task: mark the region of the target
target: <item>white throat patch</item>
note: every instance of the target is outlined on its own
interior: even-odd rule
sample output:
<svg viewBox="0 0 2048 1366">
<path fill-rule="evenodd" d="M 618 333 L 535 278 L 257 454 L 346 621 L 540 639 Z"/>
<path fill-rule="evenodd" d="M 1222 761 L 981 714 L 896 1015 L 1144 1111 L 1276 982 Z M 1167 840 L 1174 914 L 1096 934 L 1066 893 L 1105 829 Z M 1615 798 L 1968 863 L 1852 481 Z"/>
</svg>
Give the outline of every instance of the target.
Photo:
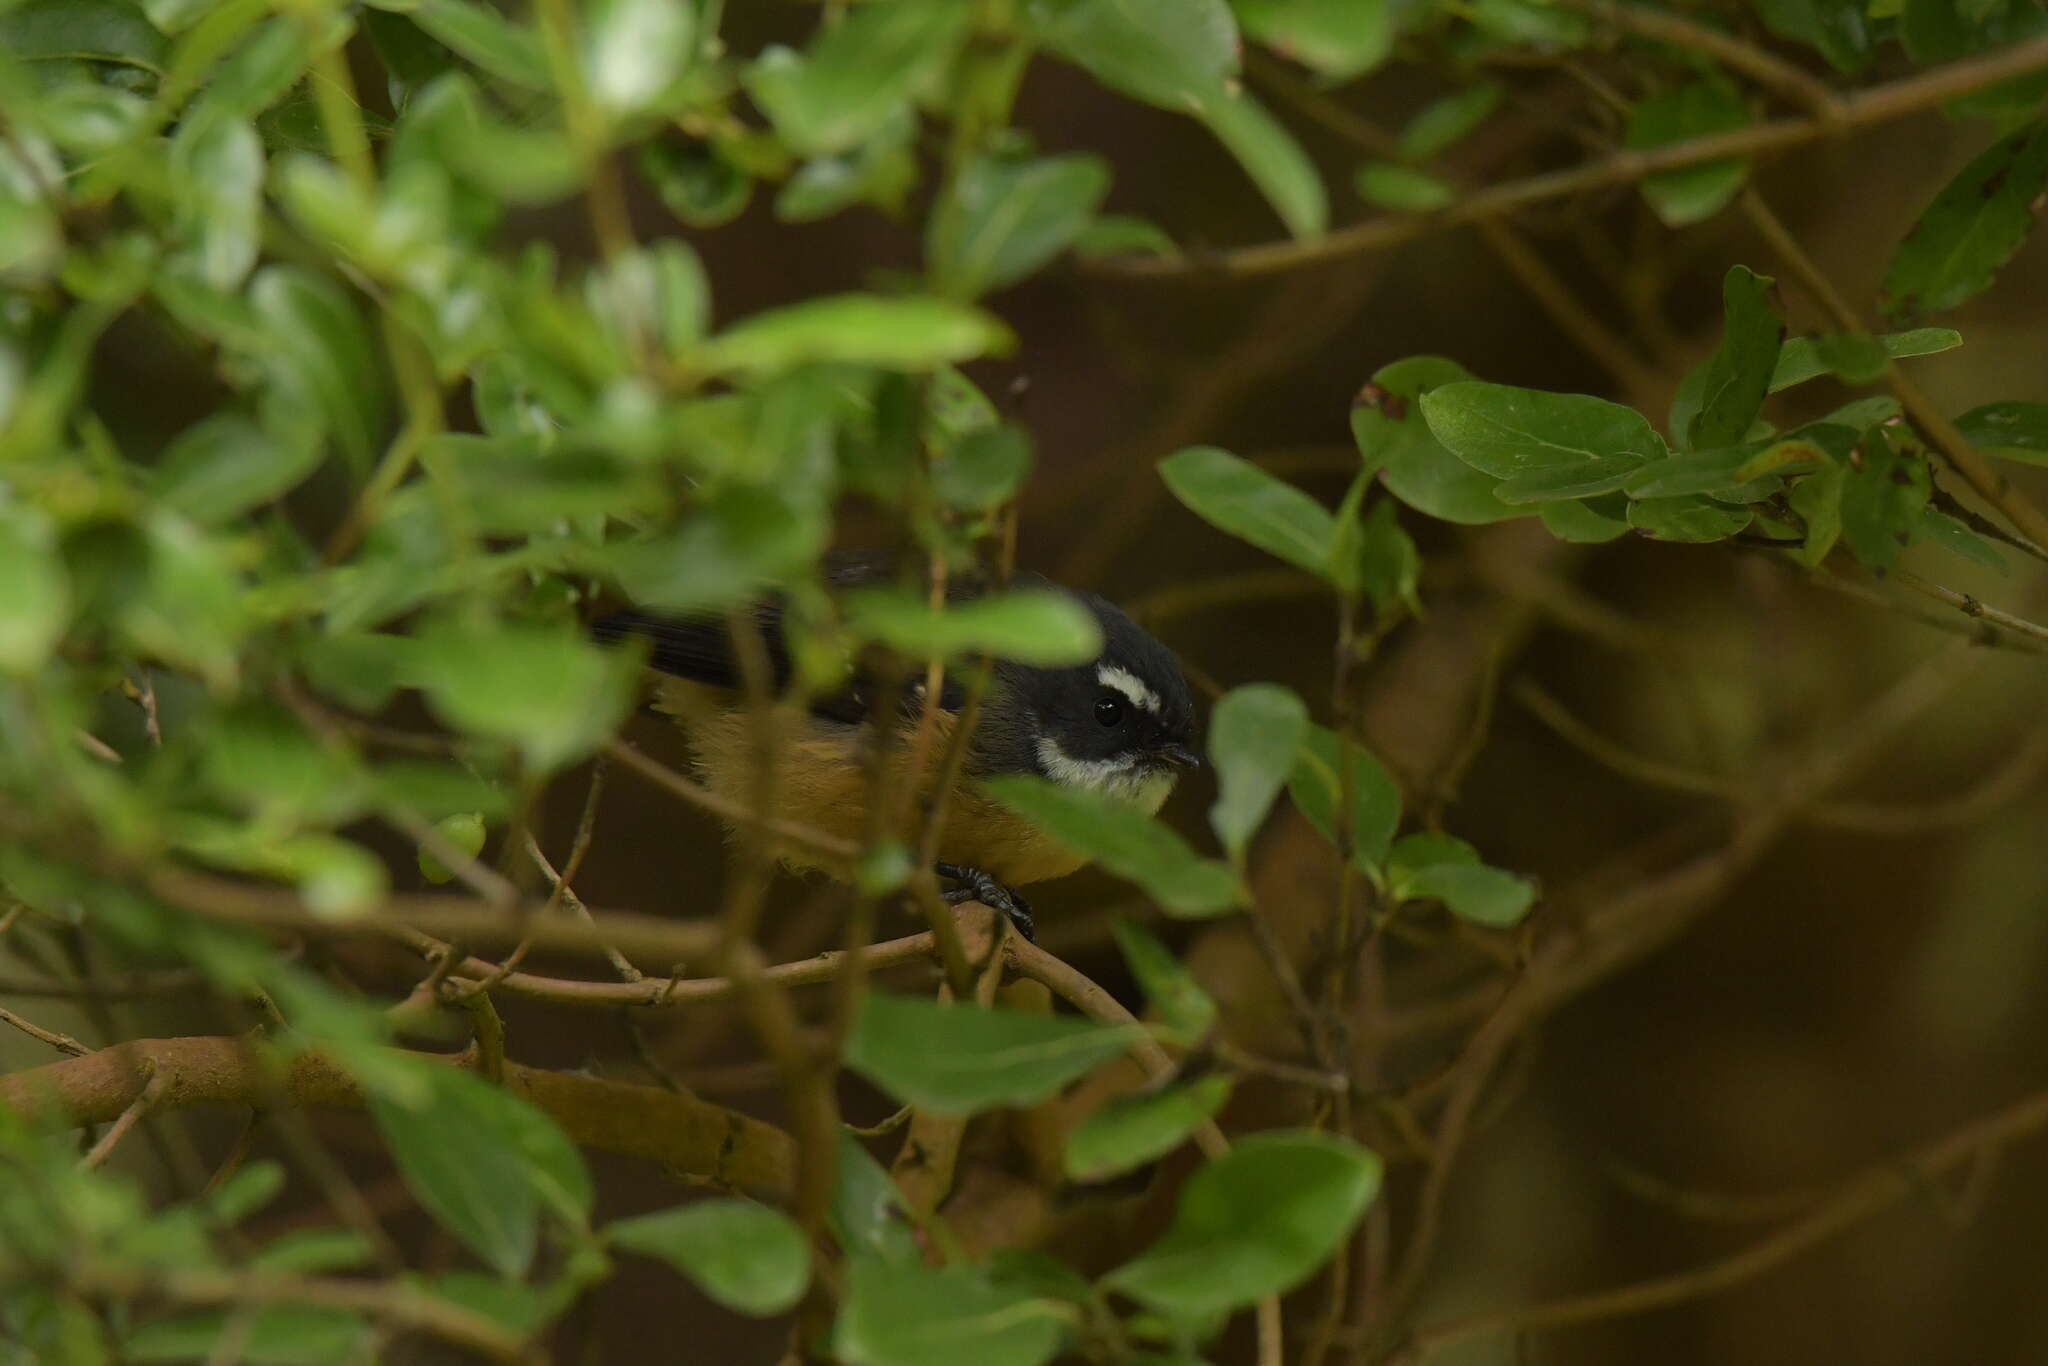
<svg viewBox="0 0 2048 1366">
<path fill-rule="evenodd" d="M 1098 683 L 1121 694 L 1138 707 L 1156 715 L 1161 711 L 1161 700 L 1157 694 L 1133 673 L 1117 665 L 1104 663 L 1098 665 L 1096 675 Z"/>
<path fill-rule="evenodd" d="M 1053 737 L 1041 736 L 1036 743 L 1037 756 L 1044 772 L 1060 785 L 1097 791 L 1131 803 L 1149 814 L 1155 813 L 1170 794 L 1175 782 L 1175 774 L 1142 767 L 1134 755 L 1107 759 L 1083 759 L 1070 756 Z"/>
</svg>

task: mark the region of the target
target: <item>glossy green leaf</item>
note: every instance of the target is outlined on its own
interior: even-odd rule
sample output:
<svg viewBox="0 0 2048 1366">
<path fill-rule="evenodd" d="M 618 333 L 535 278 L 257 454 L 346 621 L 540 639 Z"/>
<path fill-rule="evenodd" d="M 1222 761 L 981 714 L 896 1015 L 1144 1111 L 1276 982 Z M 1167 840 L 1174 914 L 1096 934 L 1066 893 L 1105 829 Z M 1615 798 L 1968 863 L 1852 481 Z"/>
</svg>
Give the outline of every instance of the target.
<svg viewBox="0 0 2048 1366">
<path fill-rule="evenodd" d="M 1440 901 L 1459 918 L 1490 928 L 1509 928 L 1523 921 L 1535 901 L 1535 888 L 1529 880 L 1506 871 L 1474 863 L 1440 862 L 1413 868 L 1401 881 L 1396 895 L 1405 900 L 1428 899 Z"/>
<path fill-rule="evenodd" d="M 1342 81 L 1364 74 L 1384 62 L 1391 50 L 1396 28 L 1395 10 L 1388 0 L 1232 0 L 1238 22 L 1248 36 L 1329 79 Z"/>
<path fill-rule="evenodd" d="M 1969 163 L 1932 200 L 1896 251 L 1882 284 L 1886 313 L 1896 318 L 1952 307 L 1982 292 L 2023 243 L 2034 225 L 2033 201 L 2048 187 L 2048 118 L 2005 136 Z"/>
<path fill-rule="evenodd" d="M 1292 564 L 1319 575 L 1328 573 L 1334 521 L 1329 510 L 1305 493 L 1281 481 L 1250 462 L 1215 447 L 1200 446 L 1184 449 L 1160 462 L 1160 474 L 1179 501 L 1212 525 Z"/>
<path fill-rule="evenodd" d="M 1099 621 L 1078 599 L 1057 590 L 1022 589 L 934 608 L 927 598 L 906 590 L 868 589 L 849 594 L 845 600 L 848 625 L 858 637 L 879 641 L 911 658 L 947 658 L 984 654 L 1047 668 L 1090 662 L 1101 652 L 1102 639 Z"/>
<path fill-rule="evenodd" d="M 1829 372 L 1842 353 L 1819 337 L 1800 337 L 1786 340 L 1780 350 L 1778 361 L 1770 382 L 1770 392 L 1774 393 Z M 1889 358 L 1898 359 L 1937 353 L 1954 348 L 1962 343 L 1961 333 L 1945 328 L 1921 328 L 1873 338 Z"/>
<path fill-rule="evenodd" d="M 1232 690 L 1214 705 L 1208 726 L 1207 745 L 1220 792 L 1209 813 L 1210 823 L 1231 858 L 1240 859 L 1294 768 L 1309 723 L 1307 707 L 1293 691 L 1275 684 L 1252 684 Z"/>
<path fill-rule="evenodd" d="M 1144 102 L 1180 112 L 1194 112 L 1223 96 L 1226 80 L 1237 72 L 1237 25 L 1225 0 L 1027 0 L 1024 11 L 1035 39 L 1049 51 L 1084 68 L 1106 86 Z"/>
<path fill-rule="evenodd" d="M 601 1230 L 609 1245 L 659 1259 L 687 1277 L 715 1301 L 738 1312 L 756 1316 L 781 1314 L 796 1305 L 810 1281 L 810 1254 L 803 1233 L 787 1215 L 756 1202 L 734 1199 L 710 1199 L 612 1222 Z"/>
<path fill-rule="evenodd" d="M 217 1359 L 217 1353 L 232 1343 L 234 1358 L 253 1366 L 337 1366 L 358 1358 L 375 1343 L 375 1326 L 353 1311 L 299 1305 L 270 1305 L 247 1309 L 186 1311 L 153 1320 L 131 1330 L 121 1342 L 120 1360 L 125 1363 L 202 1363 Z"/>
<path fill-rule="evenodd" d="M 1318 237 L 1328 226 L 1328 196 L 1319 172 L 1291 132 L 1248 94 L 1240 91 L 1206 102 L 1196 114 L 1240 163 L 1292 235 L 1298 238 Z"/>
<path fill-rule="evenodd" d="M 1848 466 L 1830 463 L 1793 484 L 1787 499 L 1790 509 L 1805 522 L 1806 532 L 1796 558 L 1809 569 L 1818 566 L 1834 548 L 1842 532 L 1842 497 L 1848 474 Z"/>
<path fill-rule="evenodd" d="M 985 779 L 982 789 L 1002 805 L 1033 822 L 1067 848 L 1140 885 L 1169 914 L 1192 917 L 1220 914 L 1236 907 L 1239 894 L 1237 881 L 1226 863 L 1197 855 L 1174 831 L 1128 801 L 1101 791 L 1067 786 L 1028 774 Z"/>
<path fill-rule="evenodd" d="M 1766 25 L 1776 36 L 1815 48 L 1839 72 L 1852 75 L 1866 67 L 1872 45 L 1869 9 L 1863 0 L 1752 0 L 1753 6 Z"/>
<path fill-rule="evenodd" d="M 807 363 L 850 363 L 916 371 L 1007 352 L 1014 342 L 1009 330 L 987 313 L 953 302 L 930 297 L 848 294 L 814 299 L 748 317 L 711 340 L 701 351 L 702 365 L 713 373 L 785 371 Z"/>
<path fill-rule="evenodd" d="M 1419 611 L 1416 593 L 1421 567 L 1419 551 L 1400 523 L 1395 503 L 1383 498 L 1361 517 L 1356 510 L 1371 482 L 1369 475 L 1361 471 L 1338 512 L 1331 553 L 1331 577 L 1345 593 L 1361 594 L 1382 617 L 1402 602 Z"/>
<path fill-rule="evenodd" d="M 420 0 L 407 11 L 412 21 L 438 41 L 497 78 L 531 90 L 544 90 L 551 84 L 546 59 L 537 33 L 507 20 L 494 6 L 471 0 Z"/>
<path fill-rule="evenodd" d="M 834 1329 L 834 1355 L 854 1366 L 1013 1366 L 1043 1366 L 1052 1359 L 1062 1339 L 1070 1310 L 1021 1288 L 997 1283 L 986 1268 L 963 1264 L 942 1267 L 859 1258 L 848 1266 L 846 1295 Z"/>
<path fill-rule="evenodd" d="M 1397 786 L 1382 764 L 1360 744 L 1342 745 L 1335 731 L 1312 725 L 1289 783 L 1289 794 L 1298 810 L 1329 840 L 1338 843 L 1338 813 L 1345 781 L 1344 757 L 1348 754 L 1348 779 L 1352 802 L 1348 837 L 1353 860 L 1363 871 L 1374 872 L 1388 851 L 1401 817 L 1401 797 Z"/>
<path fill-rule="evenodd" d="M 1198 984 L 1191 973 L 1155 936 L 1130 920 L 1121 917 L 1112 922 L 1112 931 L 1127 965 L 1159 1022 L 1190 1046 L 1204 1039 L 1216 1020 L 1218 1009 L 1215 1000 Z"/>
<path fill-rule="evenodd" d="M 1351 428 L 1367 469 L 1377 468 L 1382 482 L 1400 501 L 1434 518 L 1461 524 L 1482 524 L 1527 514 L 1527 509 L 1502 503 L 1492 492 L 1500 480 L 1460 460 L 1432 434 L 1417 401 L 1427 392 L 1443 385 L 1470 380 L 1474 377 L 1455 361 L 1425 355 L 1395 362 L 1378 370 L 1351 406 Z"/>
<path fill-rule="evenodd" d="M 180 201 L 180 230 L 193 244 L 193 257 L 200 277 L 218 290 L 236 289 L 255 265 L 260 239 L 265 158 L 262 143 L 253 125 L 245 122 L 216 119 L 188 123 L 172 141 L 170 154 Z"/>
<path fill-rule="evenodd" d="M 937 293 L 969 299 L 1016 282 L 1038 269 L 1065 247 L 1093 217 L 1110 185 L 1110 169 L 1102 158 L 1086 153 L 1031 159 L 982 155 L 969 162 L 947 185 L 926 224 L 925 253 Z"/>
<path fill-rule="evenodd" d="M 1741 442 L 1759 413 L 1776 365 L 1785 326 L 1772 307 L 1769 295 L 1772 280 L 1738 265 L 1730 268 L 1723 281 L 1724 333 L 1716 350 L 1707 360 L 1699 390 L 1699 408 L 1680 435 L 1688 449 L 1706 450 Z"/>
<path fill-rule="evenodd" d="M 1411 118 L 1400 134 L 1397 149 L 1402 158 L 1416 162 L 1428 161 L 1470 135 L 1498 109 L 1506 88 L 1496 81 L 1481 81 L 1432 102 Z"/>
<path fill-rule="evenodd" d="M 1861 461 L 1851 461 L 1841 494 L 1842 537 L 1857 558 L 1875 570 L 1888 571 L 1896 564 L 1899 553 L 1915 534 L 1931 494 L 1931 475 L 1925 457 L 1896 448 L 1881 432 L 1874 432 L 1860 445 Z"/>
<path fill-rule="evenodd" d="M 428 1212 L 503 1277 L 522 1276 L 532 1259 L 544 1209 L 578 1221 L 589 1211 L 593 1192 L 579 1153 L 550 1118 L 513 1094 L 458 1068 L 433 1062 L 416 1068 L 426 1083 L 424 1103 L 411 1106 L 372 1094 L 369 1107 L 409 1188 Z"/>
<path fill-rule="evenodd" d="M 537 769 L 548 770 L 582 757 L 612 733 L 631 704 L 635 679 L 631 657 L 587 644 L 574 629 L 510 623 L 491 625 L 449 621 L 422 631 L 411 662 L 417 684 L 425 691 L 436 716 L 459 729 L 516 745 Z"/>
<path fill-rule="evenodd" d="M 1983 447 L 2001 458 L 2027 464 L 2048 465 L 2048 404 L 2012 401 L 1984 405 L 1969 411 L 1956 420 L 1957 429 L 1972 443 Z"/>
<path fill-rule="evenodd" d="M 1667 542 L 1698 543 L 1724 539 L 1746 528 L 1754 516 L 1747 507 L 1728 505 L 1703 496 L 1683 496 L 1639 499 L 1630 501 L 1627 515 L 1630 526 L 1650 538 Z"/>
<path fill-rule="evenodd" d="M 965 511 L 989 512 L 1016 497 L 1031 469 L 1033 458 L 1030 438 L 1025 428 L 1005 424 L 988 430 L 968 433 L 932 462 L 933 489 L 946 505 Z"/>
<path fill-rule="evenodd" d="M 853 1260 L 922 1261 L 922 1253 L 899 1188 L 855 1136 L 842 1130 L 837 1138 L 835 1179 L 827 1222 L 840 1248 Z"/>
<path fill-rule="evenodd" d="M 1539 519 L 1552 535 L 1566 542 L 1584 544 L 1603 544 L 1628 533 L 1630 528 L 1626 520 L 1626 498 L 1617 493 L 1581 500 L 1563 499 L 1544 502 L 1539 507 Z"/>
<path fill-rule="evenodd" d="M 791 147 L 810 157 L 852 149 L 898 114 L 915 98 L 932 89 L 950 65 L 973 20 L 973 10 L 948 0 L 900 0 L 896 3 L 858 7 L 830 25 L 801 54 L 784 47 L 770 48 L 744 72 L 746 88 Z"/>
<path fill-rule="evenodd" d="M 66 570 L 57 550 L 55 535 L 46 518 L 35 509 L 0 501 L 0 584 L 7 585 L 0 595 L 0 672 L 17 676 L 32 675 L 43 667 L 67 627 L 71 606 L 71 593 Z"/>
<path fill-rule="evenodd" d="M 1540 501 L 1544 497 L 1582 497 L 1619 488 L 1631 471 L 1666 454 L 1664 443 L 1636 410 L 1587 395 L 1563 394 L 1469 381 L 1442 385 L 1424 394 L 1419 405 L 1435 438 L 1472 467 L 1505 481 L 1495 494 L 1506 502 Z"/>
<path fill-rule="evenodd" d="M 1104 1284 L 1172 1317 L 1189 1318 L 1233 1310 L 1301 1284 L 1323 1264 L 1351 1232 L 1379 1192 L 1382 1165 L 1376 1155 L 1346 1139 L 1324 1133 L 1283 1131 L 1254 1134 L 1195 1174 L 1182 1191 L 1168 1232 L 1138 1257 L 1104 1277 Z"/>
<path fill-rule="evenodd" d="M 1740 94 L 1718 80 L 1701 80 L 1653 95 L 1631 109 L 1625 136 L 1626 146 L 1639 149 L 1653 148 L 1744 127 L 1751 121 Z M 1712 217 L 1731 201 L 1747 177 L 1749 163 L 1746 158 L 1726 158 L 1653 173 L 1642 181 L 1641 191 L 1653 209 L 1669 226 L 1680 227 Z"/>
<path fill-rule="evenodd" d="M 156 493 L 165 505 L 203 525 L 219 526 L 283 495 L 308 477 L 320 462 L 321 448 L 310 442 L 292 443 L 278 440 L 249 419 L 234 413 L 219 413 L 187 429 L 167 449 L 155 472 Z"/>
<path fill-rule="evenodd" d="M 970 1114 L 997 1107 L 1034 1105 L 1049 1098 L 1098 1065 L 1129 1050 L 1134 1031 L 1065 1016 L 929 1000 L 877 991 L 867 993 L 846 1044 L 846 1064 L 907 1104 L 944 1114 Z"/>
<path fill-rule="evenodd" d="M 656 109 L 687 65 L 695 35 L 695 6 L 676 0 L 595 0 L 584 7 L 583 63 L 586 86 L 598 105 L 616 116 Z"/>
<path fill-rule="evenodd" d="M 376 349 L 356 303 L 333 282 L 295 266 L 271 265 L 258 270 L 248 292 L 258 320 L 265 329 L 265 353 L 258 358 L 283 402 L 309 415 L 316 414 L 323 429 L 351 459 L 366 463 L 382 439 L 388 396 Z"/>
<path fill-rule="evenodd" d="M 1913 541 L 1937 547 L 1987 568 L 2004 574 L 2009 568 L 2004 557 L 1988 538 L 1948 513 L 1930 507 L 1923 510 L 1913 536 Z"/>
<path fill-rule="evenodd" d="M 1455 199 L 1455 192 L 1447 183 L 1428 173 L 1395 162 L 1375 161 L 1363 165 L 1356 174 L 1354 184 L 1361 198 L 1379 207 L 1400 212 L 1430 212 L 1448 206 Z"/>
<path fill-rule="evenodd" d="M 1179 1147 L 1200 1126 L 1214 1117 L 1226 1103 L 1232 1090 L 1230 1077 L 1214 1073 L 1188 1084 L 1119 1097 L 1089 1115 L 1068 1137 L 1064 1158 L 1065 1173 L 1073 1181 L 1097 1181 L 1155 1160 Z"/>
</svg>

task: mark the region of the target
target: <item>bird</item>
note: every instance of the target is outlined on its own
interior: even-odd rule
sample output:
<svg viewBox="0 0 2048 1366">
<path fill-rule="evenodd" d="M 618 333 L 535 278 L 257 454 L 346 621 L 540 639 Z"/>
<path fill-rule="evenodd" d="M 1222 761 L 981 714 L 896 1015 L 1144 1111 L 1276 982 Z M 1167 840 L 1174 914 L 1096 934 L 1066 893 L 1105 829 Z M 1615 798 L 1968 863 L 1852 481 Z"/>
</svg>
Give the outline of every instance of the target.
<svg viewBox="0 0 2048 1366">
<path fill-rule="evenodd" d="M 1065 787 L 1109 795 L 1151 815 L 1166 801 L 1182 771 L 1201 764 L 1193 699 L 1177 655 L 1109 600 L 1023 571 L 1011 586 L 1061 592 L 1085 608 L 1100 626 L 1101 649 L 1093 660 L 1067 667 L 1045 667 L 996 658 L 954 788 L 945 802 L 933 871 L 953 885 L 944 895 L 949 904 L 975 899 L 1005 914 L 1027 940 L 1034 935 L 1033 912 L 1016 887 L 1068 875 L 1087 859 L 979 790 L 980 779 L 1030 773 Z M 673 719 L 687 736 L 698 780 L 733 808 L 751 809 L 755 800 L 757 729 L 747 707 L 741 665 L 735 654 L 735 619 L 628 607 L 592 621 L 589 634 L 602 645 L 642 644 L 651 677 L 649 708 Z M 773 745 L 772 817 L 858 844 L 867 834 L 869 780 L 878 728 L 877 695 L 895 688 L 893 727 L 906 744 L 924 722 L 924 678 L 919 670 L 899 671 L 895 685 L 871 659 L 858 662 L 842 686 L 809 699 L 800 726 Z M 948 742 L 965 706 L 967 690 L 958 676 L 942 677 L 916 794 L 929 811 Z M 736 620 L 752 623 L 778 697 L 796 672 L 782 632 L 786 601 L 770 594 Z M 821 565 L 827 585 L 843 589 L 898 582 L 889 555 L 836 550 Z M 799 841 L 784 840 L 775 851 L 791 869 L 835 872 Z M 986 577 L 971 572 L 949 577 L 946 596 L 957 603 L 990 590 Z"/>
</svg>

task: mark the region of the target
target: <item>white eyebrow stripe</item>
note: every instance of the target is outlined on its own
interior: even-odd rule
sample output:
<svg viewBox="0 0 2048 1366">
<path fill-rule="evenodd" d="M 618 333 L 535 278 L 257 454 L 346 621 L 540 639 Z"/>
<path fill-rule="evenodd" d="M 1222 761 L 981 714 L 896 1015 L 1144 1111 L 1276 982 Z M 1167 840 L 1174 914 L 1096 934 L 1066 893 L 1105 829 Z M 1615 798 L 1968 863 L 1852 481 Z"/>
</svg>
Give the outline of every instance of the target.
<svg viewBox="0 0 2048 1366">
<path fill-rule="evenodd" d="M 1122 694 L 1142 709 L 1157 714 L 1161 709 L 1161 698 L 1133 673 L 1119 666 L 1111 664 L 1099 664 L 1096 675 L 1099 683 Z"/>
</svg>

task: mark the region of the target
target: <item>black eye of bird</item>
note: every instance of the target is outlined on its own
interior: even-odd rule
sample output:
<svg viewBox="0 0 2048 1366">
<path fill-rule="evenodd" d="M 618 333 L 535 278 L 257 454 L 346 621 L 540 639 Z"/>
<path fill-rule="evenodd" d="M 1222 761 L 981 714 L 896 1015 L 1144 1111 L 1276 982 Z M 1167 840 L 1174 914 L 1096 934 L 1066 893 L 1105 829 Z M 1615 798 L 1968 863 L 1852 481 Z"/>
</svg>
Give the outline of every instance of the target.
<svg viewBox="0 0 2048 1366">
<path fill-rule="evenodd" d="M 1123 703 L 1114 697 L 1103 697 L 1096 701 L 1094 709 L 1096 718 L 1103 727 L 1112 727 L 1118 725 L 1123 718 Z"/>
</svg>

